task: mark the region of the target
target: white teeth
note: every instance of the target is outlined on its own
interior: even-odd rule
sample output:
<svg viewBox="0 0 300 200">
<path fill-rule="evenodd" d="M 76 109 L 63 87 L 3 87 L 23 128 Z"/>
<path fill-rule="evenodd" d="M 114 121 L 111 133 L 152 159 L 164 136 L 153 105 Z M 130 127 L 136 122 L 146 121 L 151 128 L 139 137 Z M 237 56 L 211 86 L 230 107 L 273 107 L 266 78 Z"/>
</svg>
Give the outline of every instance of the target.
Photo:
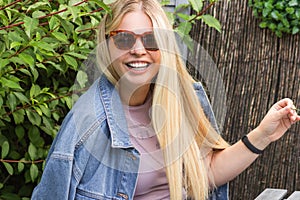
<svg viewBox="0 0 300 200">
<path fill-rule="evenodd" d="M 136 62 L 132 63 L 127 63 L 127 66 L 131 68 L 145 68 L 149 66 L 149 63 L 141 62 Z"/>
</svg>

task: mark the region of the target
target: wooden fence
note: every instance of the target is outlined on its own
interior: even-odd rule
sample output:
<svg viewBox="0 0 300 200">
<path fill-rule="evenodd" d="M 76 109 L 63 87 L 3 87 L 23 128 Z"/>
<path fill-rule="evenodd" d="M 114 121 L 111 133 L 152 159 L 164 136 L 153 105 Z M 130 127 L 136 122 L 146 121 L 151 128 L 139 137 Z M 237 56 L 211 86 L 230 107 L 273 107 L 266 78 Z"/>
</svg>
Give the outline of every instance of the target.
<svg viewBox="0 0 300 200">
<path fill-rule="evenodd" d="M 299 35 L 291 36 L 285 36 L 279 39 L 272 33 L 268 30 L 263 30 L 258 27 L 259 21 L 252 16 L 252 11 L 248 5 L 248 1 L 219 1 L 209 12 L 222 22 L 222 34 L 200 22 L 193 27 L 192 35 L 196 44 L 200 44 L 208 53 L 216 64 L 217 68 L 221 75 L 226 97 L 226 116 L 223 123 L 223 132 L 225 139 L 232 143 L 236 142 L 246 133 L 250 131 L 257 126 L 271 105 L 278 100 L 285 97 L 292 98 L 297 106 L 300 107 L 300 52 Z M 292 127 L 282 139 L 270 145 L 262 155 L 244 172 L 230 183 L 230 199 L 235 200 L 255 199 L 265 188 L 280 188 L 287 189 L 287 197 L 294 191 L 300 190 L 300 123 Z M 200 79 L 199 69 L 192 68 L 191 72 Z M 214 97 L 223 98 L 220 94 L 214 93 Z M 198 67 L 203 68 L 209 68 L 210 65 L 203 66 L 199 64 Z M 214 74 L 211 74 L 213 80 Z"/>
</svg>

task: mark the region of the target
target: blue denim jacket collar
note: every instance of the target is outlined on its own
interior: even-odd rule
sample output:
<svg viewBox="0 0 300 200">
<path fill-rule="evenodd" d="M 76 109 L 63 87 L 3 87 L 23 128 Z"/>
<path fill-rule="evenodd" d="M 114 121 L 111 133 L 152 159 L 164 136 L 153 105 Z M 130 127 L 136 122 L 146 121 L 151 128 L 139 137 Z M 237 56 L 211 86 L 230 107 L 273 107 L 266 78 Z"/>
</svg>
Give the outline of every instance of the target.
<svg viewBox="0 0 300 200">
<path fill-rule="evenodd" d="M 99 87 L 100 97 L 107 117 L 107 121 L 109 125 L 112 141 L 112 147 L 117 148 L 126 148 L 133 147 L 130 141 L 127 126 L 127 124 L 125 120 L 125 117 L 122 106 L 122 103 L 118 92 L 114 85 L 109 82 L 105 76 L 102 76 L 100 80 Z"/>
</svg>

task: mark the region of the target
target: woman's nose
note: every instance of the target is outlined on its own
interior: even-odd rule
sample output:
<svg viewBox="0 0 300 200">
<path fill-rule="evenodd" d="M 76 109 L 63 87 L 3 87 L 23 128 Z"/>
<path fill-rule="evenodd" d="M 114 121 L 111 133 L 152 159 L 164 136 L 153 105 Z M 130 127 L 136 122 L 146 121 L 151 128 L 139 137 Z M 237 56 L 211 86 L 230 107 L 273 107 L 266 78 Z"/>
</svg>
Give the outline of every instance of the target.
<svg viewBox="0 0 300 200">
<path fill-rule="evenodd" d="M 140 38 L 137 38 L 135 43 L 131 50 L 129 51 L 133 54 L 141 55 L 146 54 L 146 50 Z"/>
</svg>

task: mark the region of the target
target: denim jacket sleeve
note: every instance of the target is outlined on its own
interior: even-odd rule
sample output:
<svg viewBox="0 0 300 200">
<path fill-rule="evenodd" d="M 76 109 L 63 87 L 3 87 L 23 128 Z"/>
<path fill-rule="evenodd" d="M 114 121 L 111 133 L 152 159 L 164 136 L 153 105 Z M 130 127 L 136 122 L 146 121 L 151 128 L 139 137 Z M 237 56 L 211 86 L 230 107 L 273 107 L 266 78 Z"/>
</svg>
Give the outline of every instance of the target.
<svg viewBox="0 0 300 200">
<path fill-rule="evenodd" d="M 219 133 L 220 133 L 218 127 L 211 105 L 204 89 L 201 83 L 199 82 L 197 83 L 195 83 L 194 86 L 195 90 L 200 102 L 204 112 L 211 123 L 214 129 Z M 228 200 L 229 198 L 228 193 L 229 188 L 229 184 L 227 183 L 221 186 L 220 186 L 213 191 L 212 192 L 208 200 Z"/>
<path fill-rule="evenodd" d="M 73 152 L 67 152 L 75 148 L 67 147 L 66 143 L 63 144 L 66 146 L 62 147 L 61 141 L 62 132 L 66 129 L 72 129 L 72 127 L 76 127 L 72 123 L 72 118 L 70 113 L 64 121 L 60 131 L 53 142 L 47 157 L 45 168 L 40 183 L 36 187 L 33 192 L 31 199 L 33 200 L 56 199 L 74 199 L 75 192 L 72 186 L 77 182 L 75 180 L 71 180 L 73 176 L 72 177 L 72 173 L 73 165 L 72 167 L 73 159 Z M 70 138 L 69 144 L 74 144 L 74 142 L 71 142 L 72 138 Z"/>
</svg>

